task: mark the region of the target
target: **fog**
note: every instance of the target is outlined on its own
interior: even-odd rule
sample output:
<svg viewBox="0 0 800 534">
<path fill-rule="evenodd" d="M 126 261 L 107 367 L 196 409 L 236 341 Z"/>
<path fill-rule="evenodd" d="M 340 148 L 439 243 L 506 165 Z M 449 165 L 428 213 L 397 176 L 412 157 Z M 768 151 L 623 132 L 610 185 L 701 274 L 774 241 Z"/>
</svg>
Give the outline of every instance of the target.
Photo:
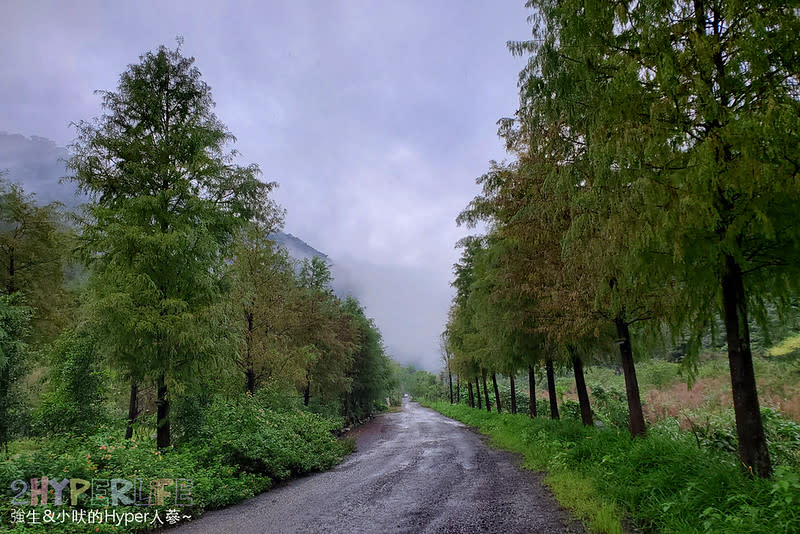
<svg viewBox="0 0 800 534">
<path fill-rule="evenodd" d="M 69 124 L 100 115 L 100 98 L 93 90 L 115 90 L 119 75 L 144 52 L 164 44 L 173 48 L 176 36 L 183 36 L 183 53 L 192 56 L 213 92 L 218 117 L 235 134 L 242 163 L 258 163 L 266 179 L 280 183 L 274 197 L 287 211 L 285 229 L 324 253 L 335 263 L 335 273 L 350 285 L 382 332 L 390 353 L 396 360 L 435 371 L 441 367 L 438 344 L 452 294 L 451 269 L 459 254 L 453 244 L 469 231 L 455 226 L 455 216 L 479 190 L 473 181 L 487 170 L 489 159 L 504 159 L 503 147 L 496 135 L 496 120 L 513 114 L 517 106 L 517 75 L 526 60 L 512 57 L 504 43 L 530 36 L 524 1 L 447 1 L 215 2 L 50 2 L 6 0 L 0 24 L 1 102 L 0 169 L 45 201 L 72 196 L 71 184 L 58 185 L 59 162 L 76 131 Z"/>
</svg>

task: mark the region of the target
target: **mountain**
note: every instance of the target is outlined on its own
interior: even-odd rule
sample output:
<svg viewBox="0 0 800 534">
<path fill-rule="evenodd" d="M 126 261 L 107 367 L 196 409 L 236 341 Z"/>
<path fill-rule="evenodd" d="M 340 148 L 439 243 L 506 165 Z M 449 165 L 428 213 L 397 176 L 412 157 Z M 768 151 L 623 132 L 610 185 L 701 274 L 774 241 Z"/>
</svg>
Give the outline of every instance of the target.
<svg viewBox="0 0 800 534">
<path fill-rule="evenodd" d="M 65 161 L 68 156 L 66 148 L 57 146 L 55 142 L 47 138 L 36 136 L 26 137 L 22 135 L 0 132 L 0 172 L 7 181 L 21 183 L 26 192 L 36 194 L 36 198 L 44 204 L 58 200 L 69 207 L 75 207 L 84 200 L 77 195 L 77 189 L 74 183 L 59 183 L 60 179 L 66 175 Z"/>
<path fill-rule="evenodd" d="M 306 259 L 310 260 L 315 257 L 318 257 L 329 262 L 328 256 L 307 244 L 307 243 L 290 233 L 277 232 L 267 236 L 286 250 L 293 259 L 300 261 Z"/>
<path fill-rule="evenodd" d="M 74 182 L 59 183 L 60 179 L 66 175 L 65 161 L 68 156 L 66 148 L 60 147 L 52 140 L 37 136 L 26 137 L 22 135 L 0 132 L 0 172 L 4 179 L 21 184 L 26 193 L 34 193 L 38 201 L 44 204 L 55 201 L 61 202 L 72 209 L 86 200 L 78 194 Z M 351 274 L 339 266 L 326 255 L 290 233 L 276 232 L 269 237 L 286 249 L 291 258 L 300 261 L 319 257 L 327 261 L 331 267 L 334 291 L 339 297 L 356 296 Z"/>
<path fill-rule="evenodd" d="M 310 261 L 313 257 L 318 257 L 326 261 L 330 267 L 332 278 L 332 288 L 335 294 L 341 298 L 345 298 L 349 296 L 358 297 L 357 285 L 350 271 L 333 261 L 330 257 L 309 245 L 301 239 L 289 233 L 277 232 L 268 236 L 288 252 L 290 257 L 300 262 L 306 259 Z"/>
</svg>

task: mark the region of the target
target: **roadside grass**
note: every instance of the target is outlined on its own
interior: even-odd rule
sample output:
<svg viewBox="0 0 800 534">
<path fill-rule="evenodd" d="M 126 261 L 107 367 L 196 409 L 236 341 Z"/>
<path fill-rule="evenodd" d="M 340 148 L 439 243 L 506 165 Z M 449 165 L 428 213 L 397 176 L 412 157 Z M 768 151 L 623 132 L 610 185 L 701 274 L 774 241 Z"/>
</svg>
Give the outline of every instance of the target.
<svg viewBox="0 0 800 534">
<path fill-rule="evenodd" d="M 68 515 L 74 510 L 126 513 L 150 512 L 150 518 L 157 508 L 163 521 L 170 507 L 195 519 L 206 510 L 219 508 L 242 501 L 268 489 L 273 483 L 306 473 L 329 469 L 354 450 L 353 439 L 337 440 L 333 433 L 341 427 L 341 420 L 330 419 L 296 409 L 271 409 L 257 398 L 243 396 L 235 399 L 217 400 L 208 408 L 196 436 L 179 446 L 157 451 L 152 440 L 124 440 L 122 427 L 101 427 L 92 435 L 68 435 L 13 443 L 11 459 L 0 461 L 0 531 L 21 532 L 129 532 L 156 528 L 161 525 L 117 526 L 104 521 L 93 525 L 42 521 L 45 511 L 51 511 L 57 516 L 63 509 Z M 148 483 L 160 479 L 190 479 L 191 506 L 175 506 L 176 487 L 173 482 L 165 488 L 169 496 L 162 506 L 110 506 L 108 492 L 93 501 L 88 491 L 80 496 L 76 507 L 54 505 L 54 495 L 51 489 L 47 505 L 31 506 L 30 490 L 20 495 L 23 510 L 38 513 L 38 526 L 30 523 L 31 516 L 23 523 L 11 524 L 12 500 L 21 490 L 12 485 L 16 479 L 27 482 L 41 477 L 106 481 L 106 491 L 109 479 L 143 480 L 146 498 Z M 69 490 L 64 490 L 65 505 L 70 500 Z"/>
<path fill-rule="evenodd" d="M 554 421 L 546 418 L 531 419 L 525 415 L 498 414 L 441 402 L 430 404 L 437 411 L 474 427 L 490 437 L 495 446 L 523 454 L 526 468 L 547 472 L 546 481 L 559 501 L 594 532 L 621 533 L 624 524 L 639 531 L 678 532 L 790 533 L 800 531 L 800 471 L 778 464 L 772 480 L 755 479 L 743 474 L 738 465 L 735 454 L 719 449 L 698 446 L 693 435 L 682 431 L 672 422 L 652 425 L 646 438 L 631 439 L 628 432 L 612 426 L 601 428 L 585 427 L 578 422 L 569 420 Z"/>
</svg>

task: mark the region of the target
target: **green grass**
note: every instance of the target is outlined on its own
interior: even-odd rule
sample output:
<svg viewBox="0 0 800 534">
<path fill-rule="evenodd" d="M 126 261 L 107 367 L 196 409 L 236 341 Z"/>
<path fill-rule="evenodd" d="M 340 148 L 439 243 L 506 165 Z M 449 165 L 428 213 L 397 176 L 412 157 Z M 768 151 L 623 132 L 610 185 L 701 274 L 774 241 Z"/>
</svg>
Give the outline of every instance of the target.
<svg viewBox="0 0 800 534">
<path fill-rule="evenodd" d="M 733 456 L 722 451 L 698 447 L 692 435 L 668 426 L 653 426 L 646 438 L 633 440 L 627 432 L 611 427 L 601 429 L 586 427 L 575 421 L 554 421 L 544 418 L 530 419 L 524 415 L 497 414 L 444 403 L 433 403 L 432 407 L 444 414 L 475 427 L 490 437 L 495 446 L 524 454 L 526 468 L 547 472 L 545 482 L 552 488 L 557 500 L 595 532 L 621 532 L 623 521 L 645 531 L 670 532 L 694 532 L 787 533 L 800 531 L 800 473 L 780 466 L 772 480 L 753 479 L 742 474 Z"/>
<path fill-rule="evenodd" d="M 786 356 L 796 351 L 800 350 L 800 334 L 788 337 L 776 345 L 767 350 L 767 354 L 770 356 Z"/>
</svg>

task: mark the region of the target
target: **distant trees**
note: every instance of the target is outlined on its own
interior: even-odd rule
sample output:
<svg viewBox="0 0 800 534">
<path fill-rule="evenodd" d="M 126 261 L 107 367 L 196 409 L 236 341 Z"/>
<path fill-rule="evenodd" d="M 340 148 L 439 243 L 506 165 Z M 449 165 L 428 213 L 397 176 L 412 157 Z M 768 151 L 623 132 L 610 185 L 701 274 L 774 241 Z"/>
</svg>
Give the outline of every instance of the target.
<svg viewBox="0 0 800 534">
<path fill-rule="evenodd" d="M 331 279 L 330 268 L 324 259 L 317 257 L 295 264 L 271 239 L 264 225 L 249 225 L 237 240 L 229 273 L 232 286 L 232 310 L 242 336 L 237 363 L 245 378 L 245 390 L 252 395 L 260 386 L 287 391 L 301 390 L 304 405 L 310 406 L 315 396 L 320 404 L 341 404 L 342 415 L 349 421 L 361 420 L 372 412 L 374 402 L 392 388 L 392 371 L 383 346 L 380 332 L 358 302 L 352 297 L 342 300 L 335 296 L 330 288 Z"/>
</svg>

